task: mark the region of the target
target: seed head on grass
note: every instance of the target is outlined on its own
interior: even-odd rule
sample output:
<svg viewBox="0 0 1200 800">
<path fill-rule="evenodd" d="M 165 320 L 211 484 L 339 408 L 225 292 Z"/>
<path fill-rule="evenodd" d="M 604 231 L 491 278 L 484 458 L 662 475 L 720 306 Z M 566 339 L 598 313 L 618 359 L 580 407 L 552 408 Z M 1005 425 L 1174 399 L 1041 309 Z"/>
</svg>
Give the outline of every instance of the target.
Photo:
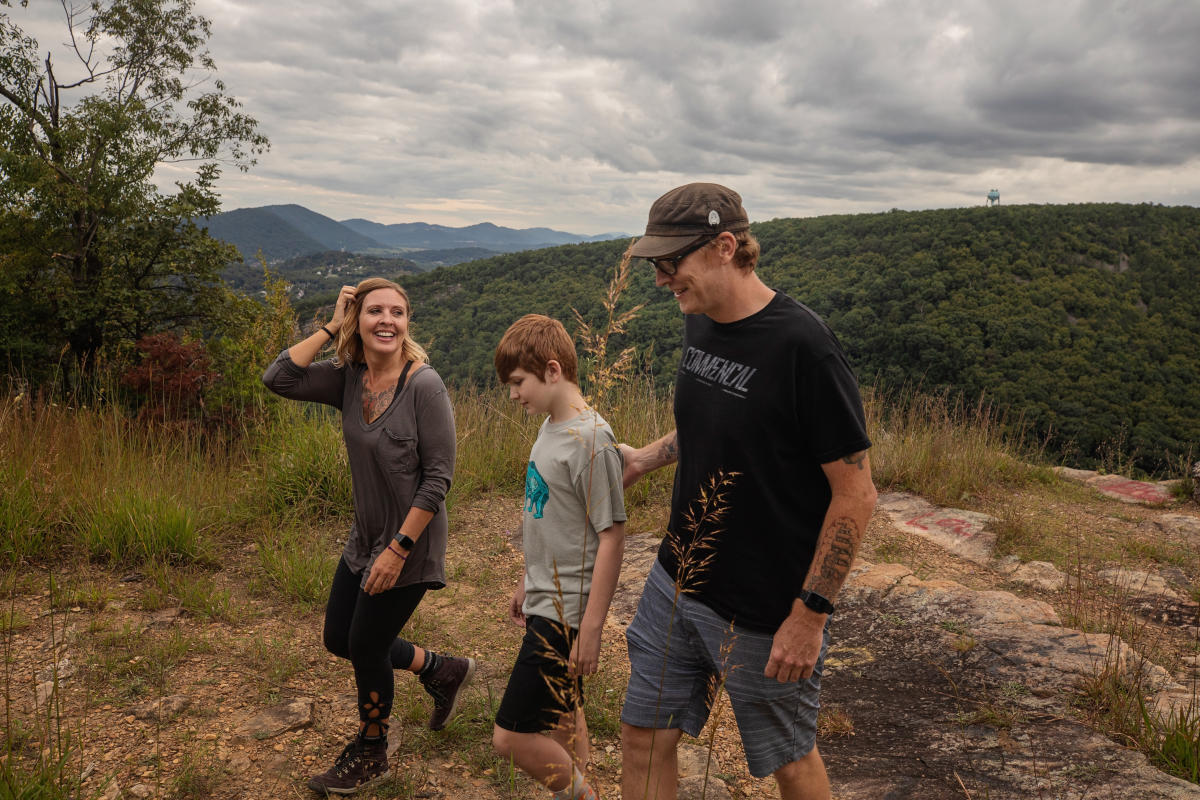
<svg viewBox="0 0 1200 800">
<path fill-rule="evenodd" d="M 676 592 L 694 593 L 702 583 L 716 555 L 716 542 L 723 530 L 721 526 L 728 510 L 728 493 L 733 489 L 738 473 L 719 470 L 701 487 L 697 496 L 688 506 L 683 516 L 683 533 L 687 535 L 686 540 L 679 532 L 669 532 L 668 545 L 677 563 Z"/>
<path fill-rule="evenodd" d="M 634 364 L 637 349 L 632 346 L 626 347 L 610 363 L 608 355 L 609 341 L 614 336 L 625 334 L 629 324 L 646 304 L 640 304 L 624 312 L 617 311 L 621 296 L 629 286 L 632 243 L 624 253 L 611 278 L 602 304 L 607 316 L 603 328 L 595 328 L 586 321 L 577 309 L 571 308 L 577 327 L 577 336 L 590 363 L 589 380 L 592 402 L 605 406 L 609 395 L 617 386 L 625 381 Z"/>
</svg>

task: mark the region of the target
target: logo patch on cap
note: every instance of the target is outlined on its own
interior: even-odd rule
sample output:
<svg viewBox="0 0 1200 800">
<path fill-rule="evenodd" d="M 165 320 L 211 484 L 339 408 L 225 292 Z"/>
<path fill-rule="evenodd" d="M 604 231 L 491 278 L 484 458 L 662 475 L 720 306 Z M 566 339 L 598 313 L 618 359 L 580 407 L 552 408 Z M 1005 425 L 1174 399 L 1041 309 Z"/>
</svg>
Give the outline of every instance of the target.
<svg viewBox="0 0 1200 800">
<path fill-rule="evenodd" d="M 714 209 L 709 211 L 708 218 L 708 224 L 711 226 L 717 226 L 720 222 L 720 216 L 718 212 Z"/>
</svg>

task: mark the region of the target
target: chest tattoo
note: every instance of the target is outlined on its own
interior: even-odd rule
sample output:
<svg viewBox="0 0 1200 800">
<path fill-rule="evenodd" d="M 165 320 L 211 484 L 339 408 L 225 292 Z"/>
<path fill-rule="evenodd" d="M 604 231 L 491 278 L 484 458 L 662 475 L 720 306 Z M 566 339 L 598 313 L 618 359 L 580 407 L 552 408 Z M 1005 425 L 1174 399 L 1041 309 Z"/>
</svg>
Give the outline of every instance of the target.
<svg viewBox="0 0 1200 800">
<path fill-rule="evenodd" d="M 370 423 L 380 416 L 389 406 L 393 398 L 396 388 L 396 383 L 387 388 L 376 392 L 371 391 L 364 386 L 363 399 L 363 414 L 366 422 Z"/>
</svg>

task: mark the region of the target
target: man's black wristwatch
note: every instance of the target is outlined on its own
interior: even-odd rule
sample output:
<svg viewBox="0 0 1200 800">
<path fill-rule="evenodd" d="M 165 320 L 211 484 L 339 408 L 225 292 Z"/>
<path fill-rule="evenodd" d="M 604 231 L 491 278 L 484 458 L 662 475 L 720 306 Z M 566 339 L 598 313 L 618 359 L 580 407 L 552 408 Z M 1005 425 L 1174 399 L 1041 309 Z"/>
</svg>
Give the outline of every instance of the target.
<svg viewBox="0 0 1200 800">
<path fill-rule="evenodd" d="M 799 595 L 799 598 L 807 608 L 815 612 L 830 615 L 834 613 L 835 607 L 828 599 L 823 596 L 807 590 L 802 590 Z"/>
<path fill-rule="evenodd" d="M 403 534 L 398 534 L 394 539 L 400 547 L 411 552 L 415 546 L 415 541 L 407 535 Z"/>
</svg>

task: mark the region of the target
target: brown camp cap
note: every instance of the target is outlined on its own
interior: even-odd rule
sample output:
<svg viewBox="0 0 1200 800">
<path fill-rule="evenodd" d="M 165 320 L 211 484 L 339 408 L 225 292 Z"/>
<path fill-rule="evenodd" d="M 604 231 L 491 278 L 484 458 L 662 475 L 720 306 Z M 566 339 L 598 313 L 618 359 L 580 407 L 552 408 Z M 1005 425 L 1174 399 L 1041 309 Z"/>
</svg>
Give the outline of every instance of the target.
<svg viewBox="0 0 1200 800">
<path fill-rule="evenodd" d="M 651 208 L 645 234 L 632 248 L 632 255 L 641 258 L 658 258 L 671 255 L 707 238 L 712 238 L 723 231 L 738 232 L 749 229 L 749 220 L 738 193 L 721 185 L 709 183 L 692 183 L 671 190 L 656 200 Z"/>
</svg>

